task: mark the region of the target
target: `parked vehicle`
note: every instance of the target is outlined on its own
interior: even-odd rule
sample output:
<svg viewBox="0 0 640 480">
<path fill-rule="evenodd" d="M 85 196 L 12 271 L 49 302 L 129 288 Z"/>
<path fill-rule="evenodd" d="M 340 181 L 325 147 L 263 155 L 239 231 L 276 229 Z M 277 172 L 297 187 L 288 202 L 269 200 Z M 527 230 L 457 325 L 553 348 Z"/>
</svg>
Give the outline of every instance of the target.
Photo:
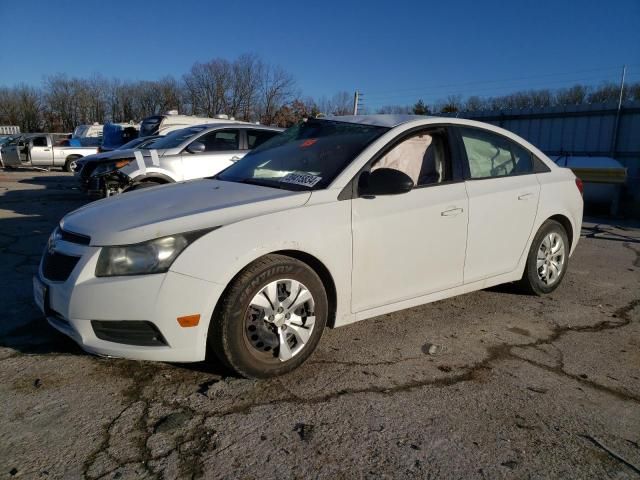
<svg viewBox="0 0 640 480">
<path fill-rule="evenodd" d="M 140 136 L 163 135 L 167 135 L 176 130 L 191 126 L 213 123 L 238 123 L 234 119 L 230 119 L 227 115 L 217 115 L 216 118 L 201 117 L 185 115 L 179 115 L 177 110 L 173 110 L 161 115 L 156 115 L 147 117 L 141 122 L 140 129 Z"/>
<path fill-rule="evenodd" d="M 32 166 L 44 168 L 59 167 L 66 171 L 70 171 L 77 160 L 83 157 L 97 152 L 99 139 L 89 137 L 83 138 L 69 139 L 67 134 L 44 133 L 40 134 L 26 134 L 1 148 L 2 156 L 5 166 Z"/>
<path fill-rule="evenodd" d="M 128 142 L 139 137 L 140 124 L 129 123 L 108 123 L 104 125 L 102 140 L 99 150 L 101 152 L 111 151 L 118 148 Z"/>
<path fill-rule="evenodd" d="M 87 124 L 79 125 L 75 128 L 71 138 L 99 137 L 103 137 L 103 125 L 96 122 L 92 124 Z"/>
<path fill-rule="evenodd" d="M 280 133 L 282 129 L 238 122 L 232 124 L 226 123 L 195 126 L 175 131 L 153 143 L 152 149 L 130 151 L 128 156 L 120 155 L 117 161 L 99 163 L 91 172 L 87 171 L 85 180 L 88 190 L 92 192 L 101 192 L 104 197 L 127 191 L 181 181 L 212 176 L 244 156 L 249 150 Z"/>
<path fill-rule="evenodd" d="M 104 190 L 92 190 L 92 186 L 90 182 L 91 175 L 96 168 L 100 165 L 112 163 L 117 167 L 117 163 L 122 160 L 126 161 L 134 155 L 133 150 L 141 150 L 149 148 L 157 139 L 162 138 L 161 136 L 153 136 L 149 137 L 137 138 L 111 151 L 87 156 L 77 161 L 75 167 L 74 172 L 80 183 L 81 189 L 93 196 L 105 196 Z"/>
<path fill-rule="evenodd" d="M 491 125 L 465 119 L 385 115 L 310 119 L 273 138 L 215 177 L 156 188 L 95 202 L 65 216 L 52 234 L 34 281 L 34 297 L 50 324 L 95 354 L 138 359 L 185 362 L 202 361 L 209 350 L 233 369 L 246 377 L 268 377 L 290 371 L 311 355 L 326 325 L 334 327 L 507 282 L 518 282 L 525 291 L 539 295 L 553 292 L 561 283 L 579 239 L 583 206 L 580 182 L 569 169 L 558 167 L 541 151 L 515 134 Z"/>
</svg>

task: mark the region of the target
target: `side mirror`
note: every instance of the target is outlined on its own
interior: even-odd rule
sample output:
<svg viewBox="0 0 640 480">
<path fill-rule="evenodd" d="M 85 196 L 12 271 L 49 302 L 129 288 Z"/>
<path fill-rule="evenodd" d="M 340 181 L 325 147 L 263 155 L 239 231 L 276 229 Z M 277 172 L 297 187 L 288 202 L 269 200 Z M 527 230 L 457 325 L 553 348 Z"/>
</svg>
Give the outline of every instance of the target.
<svg viewBox="0 0 640 480">
<path fill-rule="evenodd" d="M 359 178 L 358 193 L 362 196 L 391 195 L 406 193 L 412 190 L 414 183 L 412 179 L 405 173 L 395 169 L 387 168 L 381 168 L 368 172 L 363 172 Z"/>
<path fill-rule="evenodd" d="M 196 142 L 193 142 L 186 148 L 187 152 L 192 153 L 192 154 L 201 153 L 205 151 L 205 146 L 203 143 L 195 141 Z"/>
</svg>

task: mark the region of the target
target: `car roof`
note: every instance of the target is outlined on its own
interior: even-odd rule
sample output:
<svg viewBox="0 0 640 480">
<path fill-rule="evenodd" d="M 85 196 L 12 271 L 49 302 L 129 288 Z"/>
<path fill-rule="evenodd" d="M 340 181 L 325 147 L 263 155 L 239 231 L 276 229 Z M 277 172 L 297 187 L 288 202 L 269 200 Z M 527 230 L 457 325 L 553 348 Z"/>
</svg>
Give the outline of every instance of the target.
<svg viewBox="0 0 640 480">
<path fill-rule="evenodd" d="M 202 127 L 208 130 L 214 130 L 220 128 L 234 128 L 240 127 L 261 129 L 275 131 L 284 131 L 284 129 L 279 127 L 274 127 L 265 125 L 239 121 L 233 121 L 235 122 L 215 123 L 199 124 L 195 125 L 187 126 L 183 129 L 187 129 L 197 127 Z"/>
<path fill-rule="evenodd" d="M 386 127 L 392 128 L 404 123 L 407 123 L 412 121 L 439 118 L 432 116 L 417 115 L 401 114 L 377 114 L 373 115 L 356 115 L 334 116 L 329 116 L 318 118 L 321 120 L 326 120 L 339 121 L 343 122 Z"/>
</svg>

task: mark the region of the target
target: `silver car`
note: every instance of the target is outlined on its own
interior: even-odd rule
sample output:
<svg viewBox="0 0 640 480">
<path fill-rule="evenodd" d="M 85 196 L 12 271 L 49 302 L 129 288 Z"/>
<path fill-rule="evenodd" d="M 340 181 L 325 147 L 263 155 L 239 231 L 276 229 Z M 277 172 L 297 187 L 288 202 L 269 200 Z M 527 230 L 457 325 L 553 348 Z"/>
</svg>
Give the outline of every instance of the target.
<svg viewBox="0 0 640 480">
<path fill-rule="evenodd" d="M 175 131 L 155 141 L 151 150 L 133 150 L 128 158 L 121 158 L 113 162 L 100 163 L 93 171 L 88 181 L 92 192 L 100 191 L 104 197 L 132 190 L 181 181 L 213 176 L 244 156 L 249 151 L 280 133 L 283 129 L 242 122 L 232 123 L 198 125 Z"/>
</svg>

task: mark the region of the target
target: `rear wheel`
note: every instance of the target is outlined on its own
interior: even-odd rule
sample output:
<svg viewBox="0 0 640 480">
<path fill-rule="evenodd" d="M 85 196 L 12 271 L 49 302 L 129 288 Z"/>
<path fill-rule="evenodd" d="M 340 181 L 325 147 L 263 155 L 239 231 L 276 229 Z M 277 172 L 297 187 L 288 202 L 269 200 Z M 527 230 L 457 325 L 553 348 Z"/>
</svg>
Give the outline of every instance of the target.
<svg viewBox="0 0 640 480">
<path fill-rule="evenodd" d="M 70 172 L 74 171 L 76 166 L 76 162 L 83 157 L 70 157 L 66 159 L 63 169 L 66 172 Z"/>
<path fill-rule="evenodd" d="M 566 231 L 560 223 L 553 220 L 547 220 L 540 228 L 533 240 L 528 256 L 524 274 L 520 282 L 521 287 L 528 293 L 539 295 L 551 293 L 559 286 L 567 270 L 569 258 L 569 243 Z"/>
<path fill-rule="evenodd" d="M 241 272 L 229 287 L 219 307 L 214 314 L 209 331 L 208 345 L 220 360 L 243 376 L 253 378 L 266 378 L 289 372 L 303 363 L 311 354 L 318 344 L 326 323 L 328 312 L 327 296 L 322 282 L 316 273 L 304 263 L 289 257 L 275 254 L 266 256 L 252 263 Z"/>
</svg>

